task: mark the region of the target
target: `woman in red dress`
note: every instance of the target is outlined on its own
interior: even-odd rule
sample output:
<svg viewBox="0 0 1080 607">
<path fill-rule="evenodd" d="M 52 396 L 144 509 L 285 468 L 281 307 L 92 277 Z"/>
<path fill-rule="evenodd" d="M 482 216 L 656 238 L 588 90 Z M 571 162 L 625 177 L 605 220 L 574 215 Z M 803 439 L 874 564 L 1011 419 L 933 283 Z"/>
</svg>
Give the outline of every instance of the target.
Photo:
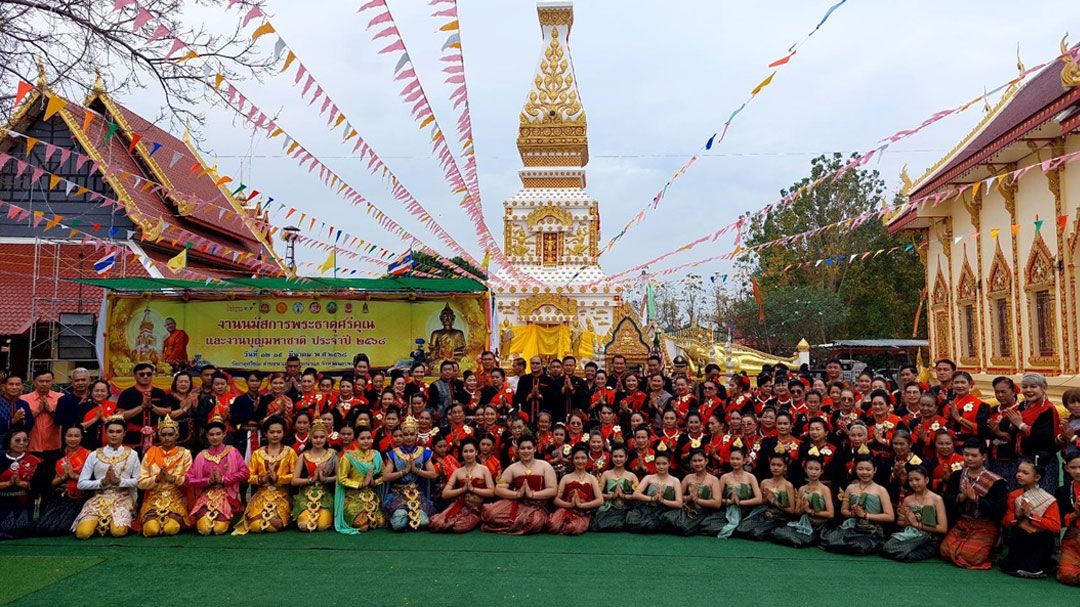
<svg viewBox="0 0 1080 607">
<path fill-rule="evenodd" d="M 81 425 L 74 425 L 64 431 L 65 452 L 55 466 L 55 476 L 52 481 L 52 494 L 42 503 L 42 512 L 37 524 L 37 532 L 42 535 L 67 535 L 89 495 L 77 488 L 78 479 L 90 451 L 82 446 L 83 432 Z"/>
<path fill-rule="evenodd" d="M 580 535 L 589 528 L 593 512 L 603 504 L 603 497 L 596 477 L 587 471 L 591 458 L 587 447 L 579 444 L 573 448 L 572 458 L 574 471 L 563 477 L 558 486 L 554 504 L 557 508 L 548 521 L 547 528 L 550 533 L 562 535 Z"/>
<path fill-rule="evenodd" d="M 495 495 L 499 500 L 483 507 L 481 518 L 483 531 L 514 535 L 537 533 L 545 528 L 549 518 L 545 503 L 556 495 L 557 483 L 554 469 L 545 461 L 535 459 L 535 439 L 528 433 L 519 438 L 518 448 L 519 460 L 507 468 L 500 477 L 495 489 Z"/>
<path fill-rule="evenodd" d="M 494 485 L 491 474 L 487 467 L 477 462 L 478 446 L 476 438 L 468 437 L 461 441 L 459 449 L 464 464 L 452 473 L 441 494 L 442 499 L 446 501 L 453 500 L 450 506 L 441 512 L 432 516 L 430 520 L 429 530 L 435 532 L 445 532 L 464 533 L 475 529 L 480 523 L 484 500 L 494 497 Z"/>
<path fill-rule="evenodd" d="M 971 393 L 974 383 L 971 375 L 964 371 L 958 371 L 953 375 L 952 388 L 956 396 L 954 401 L 949 405 L 947 415 L 951 428 L 956 434 L 958 444 L 964 444 L 968 438 L 977 438 L 981 439 L 989 436 L 988 425 L 990 414 L 990 406 Z"/>
</svg>

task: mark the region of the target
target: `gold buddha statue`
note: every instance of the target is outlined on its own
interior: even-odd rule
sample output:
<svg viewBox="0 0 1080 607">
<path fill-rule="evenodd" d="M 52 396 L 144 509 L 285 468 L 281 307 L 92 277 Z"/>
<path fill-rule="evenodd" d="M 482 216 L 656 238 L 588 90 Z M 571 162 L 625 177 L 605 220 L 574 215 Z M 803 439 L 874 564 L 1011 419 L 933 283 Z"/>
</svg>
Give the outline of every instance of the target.
<svg viewBox="0 0 1080 607">
<path fill-rule="evenodd" d="M 466 350 L 466 340 L 464 332 L 454 327 L 456 315 L 447 303 L 438 316 L 443 327 L 432 332 L 429 342 L 429 357 L 434 361 L 450 359 L 458 360 L 465 356 Z"/>
</svg>

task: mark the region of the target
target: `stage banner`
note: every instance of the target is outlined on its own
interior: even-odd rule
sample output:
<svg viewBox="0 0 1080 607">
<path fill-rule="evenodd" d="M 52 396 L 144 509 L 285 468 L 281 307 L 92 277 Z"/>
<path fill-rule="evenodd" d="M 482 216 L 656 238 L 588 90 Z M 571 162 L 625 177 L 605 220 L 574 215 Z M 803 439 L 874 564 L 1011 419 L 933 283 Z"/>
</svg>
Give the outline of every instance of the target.
<svg viewBox="0 0 1080 607">
<path fill-rule="evenodd" d="M 104 364 L 105 376 L 120 380 L 130 378 L 134 365 L 142 361 L 156 364 L 159 378 L 183 368 L 198 368 L 208 363 L 227 370 L 283 371 L 289 355 L 299 356 L 303 367 L 314 367 L 322 371 L 351 370 L 353 357 L 359 353 L 367 354 L 373 367 L 382 368 L 409 364 L 421 338 L 427 361 L 456 360 L 466 369 L 475 368 L 475 361 L 488 344 L 488 305 L 484 294 L 439 294 L 433 297 L 359 298 L 338 297 L 250 296 L 228 298 L 109 295 L 106 304 Z"/>
</svg>

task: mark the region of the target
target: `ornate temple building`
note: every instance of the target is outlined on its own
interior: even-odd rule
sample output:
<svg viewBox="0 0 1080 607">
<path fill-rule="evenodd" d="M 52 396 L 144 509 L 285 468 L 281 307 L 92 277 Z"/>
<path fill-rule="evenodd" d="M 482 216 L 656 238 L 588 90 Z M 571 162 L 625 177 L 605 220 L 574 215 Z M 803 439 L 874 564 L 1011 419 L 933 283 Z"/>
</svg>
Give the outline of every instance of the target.
<svg viewBox="0 0 1080 607">
<path fill-rule="evenodd" d="M 101 78 L 81 104 L 67 99 L 66 107 L 49 115 L 47 101 L 55 96 L 42 79 L 27 95 L 0 136 L 0 151 L 15 161 L 0 163 L 0 201 L 7 203 L 0 217 L 0 271 L 8 294 L 0 305 L 0 338 L 6 348 L 0 366 L 23 373 L 32 368 L 51 367 L 63 381 L 71 367 L 97 367 L 93 330 L 103 297 L 102 289 L 73 281 L 77 279 L 141 277 L 177 278 L 166 264 L 192 241 L 187 257 L 187 270 L 201 277 L 285 276 L 287 270 L 272 251 L 270 225 L 265 213 L 232 194 L 186 136 L 182 141 L 110 97 Z M 116 253 L 115 266 L 102 276 L 93 266 L 110 250 Z M 37 168 L 66 180 L 68 187 L 47 187 Z M 40 219 L 56 215 L 75 230 L 59 229 Z M 116 208 L 101 203 L 95 194 L 120 203 Z M 191 171 L 193 161 L 207 169 Z M 28 147 L 26 138 L 39 143 Z"/>
<path fill-rule="evenodd" d="M 597 283 L 605 277 L 598 263 L 600 218 L 598 202 L 587 193 L 585 167 L 589 160 L 586 116 L 579 93 L 568 41 L 573 21 L 572 2 L 540 2 L 538 12 L 543 40 L 539 63 L 521 114 L 517 144 L 524 166 L 519 172 L 522 189 L 504 203 L 504 252 L 516 271 L 500 275 L 502 284 L 491 287 L 496 309 L 501 356 L 562 356 L 571 352 L 583 359 L 598 359 L 610 335 L 622 300 L 618 288 Z"/>
<path fill-rule="evenodd" d="M 912 231 L 922 234 L 921 256 L 926 268 L 927 303 L 931 357 L 953 359 L 963 368 L 975 372 L 985 392 L 990 377 L 1036 371 L 1049 375 L 1055 396 L 1080 373 L 1080 295 L 1077 288 L 1077 266 L 1080 261 L 1080 163 L 1057 163 L 1053 159 L 1080 150 L 1080 67 L 1071 56 L 1049 65 L 1022 86 L 1008 89 L 970 134 L 913 184 L 905 178 L 907 193 L 912 199 L 950 191 L 960 184 L 982 184 L 934 204 L 921 205 L 889 221 L 890 231 Z M 1002 175 L 1031 167 L 1018 178 L 997 178 Z"/>
</svg>

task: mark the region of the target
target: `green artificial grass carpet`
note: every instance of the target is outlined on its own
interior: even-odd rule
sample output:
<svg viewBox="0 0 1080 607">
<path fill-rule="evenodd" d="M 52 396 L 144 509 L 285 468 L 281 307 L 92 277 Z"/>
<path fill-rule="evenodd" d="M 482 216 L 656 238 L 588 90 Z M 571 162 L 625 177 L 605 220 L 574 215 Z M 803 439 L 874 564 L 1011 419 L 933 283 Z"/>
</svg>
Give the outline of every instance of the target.
<svg viewBox="0 0 1080 607">
<path fill-rule="evenodd" d="M 155 605 L 248 604 L 486 605 L 490 604 L 541 605 L 567 604 L 620 605 L 647 603 L 652 605 L 745 604 L 840 604 L 937 605 L 955 601 L 978 605 L 1024 604 L 1047 605 L 1078 605 L 1080 590 L 1053 581 L 1016 579 L 996 571 L 968 572 L 936 560 L 906 565 L 875 557 L 851 557 L 830 554 L 815 548 L 799 550 L 765 543 L 708 538 L 589 533 L 575 538 L 547 536 L 507 537 L 475 532 L 460 536 L 423 533 L 399 534 L 383 530 L 347 537 L 331 532 L 205 538 L 187 534 L 172 538 L 147 539 L 136 537 L 79 542 L 73 538 L 40 538 L 0 543 L 0 563 L 6 588 L 0 595 L 18 605 L 108 604 L 112 607 L 150 603 Z M 25 560 L 14 555 L 34 555 L 40 560 Z M 52 569 L 63 570 L 54 577 L 45 576 Z"/>
<path fill-rule="evenodd" d="M 12 555 L 6 551 L 0 557 L 0 571 L 5 572 L 0 578 L 0 604 L 6 604 L 16 599 L 46 587 L 104 561 L 104 557 L 88 556 L 32 556 Z"/>
</svg>

